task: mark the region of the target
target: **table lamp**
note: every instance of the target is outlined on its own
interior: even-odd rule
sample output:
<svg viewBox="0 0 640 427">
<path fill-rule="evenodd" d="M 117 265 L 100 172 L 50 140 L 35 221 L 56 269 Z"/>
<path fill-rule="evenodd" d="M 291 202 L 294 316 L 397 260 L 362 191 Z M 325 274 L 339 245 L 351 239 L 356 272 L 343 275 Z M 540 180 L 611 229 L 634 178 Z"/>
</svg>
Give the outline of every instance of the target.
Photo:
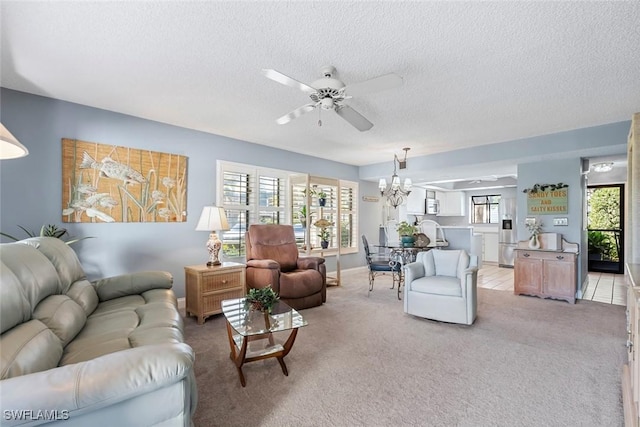
<svg viewBox="0 0 640 427">
<path fill-rule="evenodd" d="M 207 262 L 207 266 L 213 266 L 220 265 L 219 254 L 222 244 L 215 231 L 225 231 L 229 230 L 227 218 L 223 208 L 212 206 L 205 206 L 196 227 L 196 231 L 209 231 L 210 233 L 206 246 L 209 252 L 209 261 Z"/>
</svg>

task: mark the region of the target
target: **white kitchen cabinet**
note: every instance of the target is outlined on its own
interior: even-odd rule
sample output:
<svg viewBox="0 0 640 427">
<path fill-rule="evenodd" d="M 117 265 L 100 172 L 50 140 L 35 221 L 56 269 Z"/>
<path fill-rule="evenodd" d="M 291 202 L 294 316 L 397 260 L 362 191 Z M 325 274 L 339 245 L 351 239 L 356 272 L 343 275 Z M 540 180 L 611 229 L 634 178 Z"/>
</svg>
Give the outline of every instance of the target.
<svg viewBox="0 0 640 427">
<path fill-rule="evenodd" d="M 483 255 L 484 261 L 489 262 L 498 263 L 499 245 L 498 233 L 483 233 L 484 238 L 483 241 Z"/>
<path fill-rule="evenodd" d="M 407 197 L 406 208 L 407 214 L 418 215 L 425 215 L 426 199 L 426 189 L 418 187 L 412 187 L 411 192 Z"/>
<path fill-rule="evenodd" d="M 450 192 L 436 192 L 436 198 L 439 203 L 439 210 L 436 216 L 465 216 L 466 212 L 466 200 L 465 193 L 460 191 L 452 191 Z"/>
</svg>

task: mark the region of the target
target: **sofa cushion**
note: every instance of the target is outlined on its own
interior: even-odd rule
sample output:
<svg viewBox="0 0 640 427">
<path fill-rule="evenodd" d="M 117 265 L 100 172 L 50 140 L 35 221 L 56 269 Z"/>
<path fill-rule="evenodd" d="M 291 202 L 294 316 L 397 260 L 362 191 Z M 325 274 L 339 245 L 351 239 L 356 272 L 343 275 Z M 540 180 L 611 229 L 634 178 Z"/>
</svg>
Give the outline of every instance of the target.
<svg viewBox="0 0 640 427">
<path fill-rule="evenodd" d="M 433 255 L 435 263 L 435 270 L 437 276 L 443 276 L 458 277 L 458 269 L 460 253 L 462 251 L 456 250 L 444 250 L 432 250 Z"/>
<path fill-rule="evenodd" d="M 51 369 L 57 367 L 63 352 L 61 341 L 47 326 L 38 320 L 32 320 L 16 326 L 1 335 L 2 349 L 0 357 L 0 379 L 10 378 Z"/>
<path fill-rule="evenodd" d="M 86 315 L 82 307 L 66 295 L 52 295 L 40 302 L 34 311 L 33 317 L 39 320 L 47 326 L 61 341 L 64 348 L 80 331 L 84 327 L 86 320 Z"/>
<path fill-rule="evenodd" d="M 14 273 L 23 289 L 23 294 L 28 302 L 31 313 L 39 302 L 47 296 L 60 293 L 60 282 L 56 271 L 54 267 L 42 253 L 32 245 L 16 243 L 0 244 L 0 256 L 4 265 Z"/>
<path fill-rule="evenodd" d="M 31 316 L 31 307 L 23 291 L 23 289 L 17 276 L 2 262 L 0 262 L 0 282 L 3 286 L 0 286 L 0 332 L 1 334 L 19 324 L 30 320 Z"/>
<path fill-rule="evenodd" d="M 77 255 L 73 249 L 63 241 L 57 238 L 37 237 L 22 240 L 21 243 L 34 245 L 43 255 L 47 257 L 56 270 L 60 280 L 61 293 L 66 293 L 73 283 L 84 278 L 85 275 Z"/>
<path fill-rule="evenodd" d="M 462 296 L 461 284 L 458 278 L 446 276 L 431 276 L 429 277 L 424 277 L 413 280 L 410 284 L 410 291 L 450 296 Z"/>
<path fill-rule="evenodd" d="M 141 295 L 131 295 L 102 302 L 87 319 L 85 326 L 72 342 L 65 348 L 60 365 L 65 365 L 89 360 L 107 354 L 143 345 L 160 344 L 167 342 L 184 342 L 183 331 L 184 327 L 182 318 L 176 308 L 176 301 L 171 290 L 160 289 L 145 292 Z"/>
<path fill-rule="evenodd" d="M 323 285 L 322 274 L 316 270 L 297 270 L 285 274 L 281 274 L 280 279 L 280 285 L 279 296 L 285 299 L 293 299 L 307 296 L 321 292 Z"/>
<path fill-rule="evenodd" d="M 83 279 L 73 283 L 66 294 L 78 304 L 82 307 L 87 316 L 94 312 L 97 307 L 99 302 L 97 294 L 92 284 L 87 279 Z"/>
</svg>

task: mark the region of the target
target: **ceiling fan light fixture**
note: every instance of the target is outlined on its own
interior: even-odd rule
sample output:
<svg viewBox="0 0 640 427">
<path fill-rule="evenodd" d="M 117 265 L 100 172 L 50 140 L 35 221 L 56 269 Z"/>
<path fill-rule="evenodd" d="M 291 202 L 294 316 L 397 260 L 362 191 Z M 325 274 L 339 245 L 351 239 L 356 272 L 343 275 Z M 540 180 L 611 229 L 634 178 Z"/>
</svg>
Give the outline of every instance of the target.
<svg viewBox="0 0 640 427">
<path fill-rule="evenodd" d="M 334 107 L 334 102 L 332 98 L 328 97 L 321 99 L 321 105 L 322 109 L 328 110 L 332 110 Z"/>
<path fill-rule="evenodd" d="M 364 95 L 398 87 L 404 82 L 401 77 L 391 73 L 347 86 L 342 81 L 335 77 L 335 69 L 332 65 L 322 66 L 321 72 L 324 77 L 308 85 L 301 82 L 272 69 L 263 69 L 262 73 L 268 78 L 281 84 L 299 89 L 308 94 L 312 102 L 289 113 L 277 120 L 277 124 L 284 124 L 316 108 L 327 110 L 332 110 L 339 116 L 361 132 L 367 131 L 373 127 L 372 123 L 353 108 L 342 102 L 352 98 L 353 94 Z M 404 168 L 406 164 L 402 164 L 400 168 Z"/>
<path fill-rule="evenodd" d="M 600 173 L 612 171 L 614 163 L 612 162 L 600 162 L 602 163 L 597 163 L 593 165 L 593 170 Z"/>
</svg>

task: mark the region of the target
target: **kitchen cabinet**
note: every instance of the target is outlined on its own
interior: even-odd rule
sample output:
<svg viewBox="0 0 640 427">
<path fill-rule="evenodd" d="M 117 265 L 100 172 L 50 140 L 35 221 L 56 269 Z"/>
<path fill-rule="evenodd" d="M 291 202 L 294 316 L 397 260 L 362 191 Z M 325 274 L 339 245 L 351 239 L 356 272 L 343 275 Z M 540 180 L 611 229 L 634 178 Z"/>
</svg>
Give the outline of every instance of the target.
<svg viewBox="0 0 640 427">
<path fill-rule="evenodd" d="M 426 206 L 426 189 L 418 187 L 413 187 L 410 194 L 407 197 L 406 208 L 407 214 L 418 215 L 424 215 Z"/>
<path fill-rule="evenodd" d="M 498 263 L 499 244 L 498 233 L 483 233 L 483 257 L 484 261 L 494 263 Z"/>
<path fill-rule="evenodd" d="M 518 295 L 522 294 L 538 296 L 544 298 L 562 299 L 574 304 L 577 280 L 577 253 L 572 252 L 549 251 L 524 249 L 518 248 L 516 252 L 514 271 L 514 293 Z"/>
<path fill-rule="evenodd" d="M 627 338 L 627 363 L 623 365 L 622 374 L 622 392 L 625 421 L 625 426 L 636 426 L 640 425 L 640 346 L 639 338 L 640 334 L 640 287 L 640 264 L 628 264 L 626 265 L 630 287 L 629 285 L 627 289 L 627 322 L 626 326 Z"/>
<path fill-rule="evenodd" d="M 465 193 L 460 191 L 451 191 L 449 192 L 436 192 L 436 197 L 439 204 L 439 208 L 437 216 L 464 216 L 466 213 L 466 200 Z"/>
</svg>

